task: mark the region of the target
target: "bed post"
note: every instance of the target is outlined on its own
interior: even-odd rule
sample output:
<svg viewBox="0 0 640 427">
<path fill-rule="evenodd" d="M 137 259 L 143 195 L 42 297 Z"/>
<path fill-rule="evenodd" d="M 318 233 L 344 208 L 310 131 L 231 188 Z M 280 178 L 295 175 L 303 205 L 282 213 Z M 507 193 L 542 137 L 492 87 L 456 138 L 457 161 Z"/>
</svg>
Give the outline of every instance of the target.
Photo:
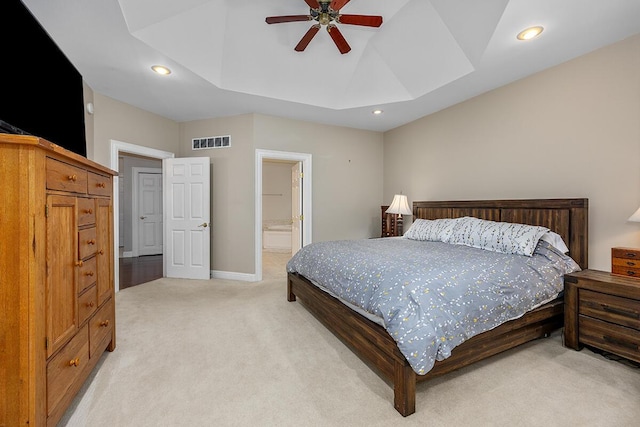
<svg viewBox="0 0 640 427">
<path fill-rule="evenodd" d="M 394 404 L 395 408 L 401 415 L 405 417 L 414 413 L 415 411 L 416 389 L 416 374 L 405 359 L 401 360 L 396 359 L 394 367 Z"/>
<path fill-rule="evenodd" d="M 294 293 L 292 291 L 292 281 L 289 275 L 288 274 L 287 285 L 287 301 L 291 302 L 295 302 L 296 301 L 296 297 Z"/>
</svg>

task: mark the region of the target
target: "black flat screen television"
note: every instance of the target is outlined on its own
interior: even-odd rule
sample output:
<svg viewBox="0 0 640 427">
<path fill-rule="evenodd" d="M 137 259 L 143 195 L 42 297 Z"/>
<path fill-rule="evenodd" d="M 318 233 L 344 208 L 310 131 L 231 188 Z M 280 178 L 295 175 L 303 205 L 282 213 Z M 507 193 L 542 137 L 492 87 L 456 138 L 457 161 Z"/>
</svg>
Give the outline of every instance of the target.
<svg viewBox="0 0 640 427">
<path fill-rule="evenodd" d="M 22 133 L 38 136 L 83 156 L 86 156 L 86 145 L 84 111 L 83 80 L 81 75 L 33 16 L 26 6 L 20 0 L 0 0 L 0 16 L 3 22 L 0 26 L 0 59 L 2 64 L 0 68 L 0 133 Z"/>
</svg>

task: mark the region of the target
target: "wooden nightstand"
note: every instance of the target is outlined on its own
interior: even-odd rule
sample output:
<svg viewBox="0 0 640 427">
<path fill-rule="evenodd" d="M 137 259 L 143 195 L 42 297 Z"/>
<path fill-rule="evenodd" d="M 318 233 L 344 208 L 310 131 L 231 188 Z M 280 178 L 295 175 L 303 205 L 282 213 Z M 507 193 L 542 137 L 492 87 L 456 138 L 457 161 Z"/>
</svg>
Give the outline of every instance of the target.
<svg viewBox="0 0 640 427">
<path fill-rule="evenodd" d="M 611 269 L 613 274 L 640 278 L 640 249 L 620 247 L 616 247 L 611 249 L 612 265 Z"/>
<path fill-rule="evenodd" d="M 394 214 L 387 214 L 386 211 L 390 206 L 381 206 L 381 222 L 382 230 L 381 237 L 386 237 L 403 236 L 403 226 L 402 222 L 396 221 L 397 216 Z"/>
<path fill-rule="evenodd" d="M 565 346 L 578 350 L 582 349 L 582 344 L 598 348 L 640 363 L 640 283 L 637 279 L 624 277 L 596 270 L 584 270 L 579 272 L 569 274 L 564 276 L 565 292 L 565 313 L 564 336 Z"/>
</svg>

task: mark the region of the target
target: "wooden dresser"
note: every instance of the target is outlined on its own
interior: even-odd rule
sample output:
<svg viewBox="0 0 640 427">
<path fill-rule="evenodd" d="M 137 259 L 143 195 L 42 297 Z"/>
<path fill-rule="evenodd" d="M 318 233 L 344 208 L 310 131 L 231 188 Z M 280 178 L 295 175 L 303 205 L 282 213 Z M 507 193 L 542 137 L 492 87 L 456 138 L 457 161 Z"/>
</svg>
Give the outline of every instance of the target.
<svg viewBox="0 0 640 427">
<path fill-rule="evenodd" d="M 0 426 L 43 426 L 56 424 L 106 349 L 112 352 L 115 348 L 115 315 L 113 281 L 113 237 L 112 178 L 115 172 L 47 141 L 35 137 L 0 134 L 0 314 Z"/>
<path fill-rule="evenodd" d="M 635 278 L 624 277 L 601 271 L 591 270 L 584 270 L 565 275 L 565 320 L 564 339 L 567 347 L 579 350 L 583 344 L 598 348 L 640 363 L 640 281 Z"/>
</svg>

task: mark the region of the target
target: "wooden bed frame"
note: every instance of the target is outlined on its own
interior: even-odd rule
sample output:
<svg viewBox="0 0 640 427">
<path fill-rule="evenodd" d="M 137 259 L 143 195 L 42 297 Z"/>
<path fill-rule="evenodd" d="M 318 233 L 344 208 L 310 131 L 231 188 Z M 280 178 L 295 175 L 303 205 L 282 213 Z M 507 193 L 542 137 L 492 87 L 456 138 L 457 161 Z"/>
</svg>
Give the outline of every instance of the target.
<svg viewBox="0 0 640 427">
<path fill-rule="evenodd" d="M 415 412 L 416 383 L 450 372 L 535 339 L 546 336 L 563 325 L 563 300 L 560 298 L 528 313 L 519 319 L 513 320 L 491 330 L 475 336 L 454 349 L 450 357 L 442 361 L 438 361 L 426 375 L 416 375 L 393 340 L 384 328 L 360 315 L 325 292 L 319 289 L 303 276 L 293 273 L 288 273 L 287 301 L 295 301 L 298 296 L 304 304 L 324 325 L 345 342 L 362 358 L 377 367 L 382 375 L 392 382 L 394 390 L 394 407 L 405 417 Z M 427 201 L 413 203 L 413 218 L 433 219 L 473 216 L 489 220 L 520 223 L 545 226 L 561 235 L 570 249 L 569 255 L 585 270 L 588 266 L 587 238 L 588 232 L 588 199 L 523 199 L 519 200 Z"/>
</svg>

